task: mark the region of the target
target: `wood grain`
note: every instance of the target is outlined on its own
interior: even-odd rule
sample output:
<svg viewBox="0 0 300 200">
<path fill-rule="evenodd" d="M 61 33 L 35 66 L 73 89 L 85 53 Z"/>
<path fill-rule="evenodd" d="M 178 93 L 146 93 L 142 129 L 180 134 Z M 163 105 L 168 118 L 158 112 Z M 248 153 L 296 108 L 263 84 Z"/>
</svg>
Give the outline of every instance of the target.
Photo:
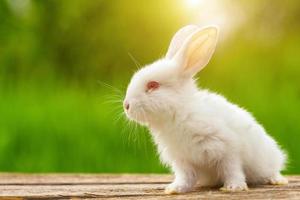
<svg viewBox="0 0 300 200">
<path fill-rule="evenodd" d="M 172 180 L 172 176 L 168 175 L 150 174 L 142 174 L 138 175 L 132 174 L 103 174 L 99 175 L 95 174 L 15 174 L 0 174 L 0 198 L 3 199 L 123 199 L 142 199 L 144 200 L 153 199 L 226 199 L 240 200 L 241 199 L 254 199 L 258 200 L 263 199 L 283 199 L 300 200 L 300 176 L 288 176 L 290 183 L 285 186 L 273 186 L 269 185 L 259 186 L 250 186 L 250 190 L 246 192 L 240 192 L 230 193 L 218 191 L 218 188 L 196 188 L 193 192 L 182 195 L 165 195 L 163 191 L 165 186 Z"/>
</svg>

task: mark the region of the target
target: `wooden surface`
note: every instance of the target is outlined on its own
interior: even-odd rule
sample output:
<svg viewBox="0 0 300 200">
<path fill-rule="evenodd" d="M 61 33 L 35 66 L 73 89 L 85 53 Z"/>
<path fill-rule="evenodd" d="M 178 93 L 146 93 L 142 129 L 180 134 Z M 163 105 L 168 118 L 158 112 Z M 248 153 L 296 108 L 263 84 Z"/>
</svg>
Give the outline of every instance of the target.
<svg viewBox="0 0 300 200">
<path fill-rule="evenodd" d="M 0 198 L 5 199 L 86 199 L 141 199 L 145 200 L 152 199 L 232 199 L 240 200 L 247 199 L 279 199 L 300 200 L 300 176 L 289 176 L 290 185 L 282 186 L 250 186 L 250 190 L 246 192 L 242 192 L 228 193 L 219 191 L 217 188 L 196 188 L 194 192 L 182 195 L 165 195 L 163 191 L 165 186 L 173 179 L 170 175 L 125 175 L 127 174 L 113 175 L 106 174 L 100 175 L 89 174 L 84 175 L 78 174 L 51 174 L 47 175 L 5 174 L 0 174 Z"/>
</svg>

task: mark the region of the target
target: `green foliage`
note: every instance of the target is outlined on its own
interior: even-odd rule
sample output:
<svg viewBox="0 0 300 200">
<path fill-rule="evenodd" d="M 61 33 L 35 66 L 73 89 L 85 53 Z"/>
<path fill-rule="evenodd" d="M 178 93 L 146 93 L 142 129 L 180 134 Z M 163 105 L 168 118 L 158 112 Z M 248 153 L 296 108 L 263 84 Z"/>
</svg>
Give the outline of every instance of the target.
<svg viewBox="0 0 300 200">
<path fill-rule="evenodd" d="M 127 83 L 136 67 L 128 54 L 132 55 L 143 65 L 163 56 L 172 36 L 177 29 L 189 23 L 196 22 L 198 10 L 189 10 L 184 5 L 184 0 L 141 1 L 137 0 L 124 1 L 44 0 L 0 0 L 0 161 L 0 171 L 42 172 L 166 172 L 165 168 L 160 165 L 150 137 L 145 129 L 129 124 L 118 115 L 122 112 L 119 93 L 114 89 L 104 86 L 103 82 L 110 84 L 124 92 Z M 241 14 L 242 21 L 234 25 L 234 20 L 220 29 L 224 30 L 215 55 L 208 66 L 199 76 L 199 84 L 203 87 L 222 93 L 234 102 L 250 110 L 287 151 L 290 158 L 290 162 L 287 173 L 300 173 L 300 150 L 298 146 L 300 127 L 299 118 L 300 104 L 300 60 L 299 56 L 300 48 L 300 18 L 300 3 L 295 0 L 286 2 L 277 0 L 255 1 L 238 1 L 224 0 L 222 9 L 226 11 L 233 5 L 241 12 L 231 12 L 237 19 Z"/>
</svg>

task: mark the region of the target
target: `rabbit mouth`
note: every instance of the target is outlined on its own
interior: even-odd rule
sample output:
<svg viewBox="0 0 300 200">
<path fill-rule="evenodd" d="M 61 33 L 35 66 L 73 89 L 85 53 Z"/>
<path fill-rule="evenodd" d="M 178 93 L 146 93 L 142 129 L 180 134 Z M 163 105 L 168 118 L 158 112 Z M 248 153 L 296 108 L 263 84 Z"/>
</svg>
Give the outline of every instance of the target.
<svg viewBox="0 0 300 200">
<path fill-rule="evenodd" d="M 133 107 L 127 110 L 125 110 L 125 113 L 128 119 L 134 121 L 143 125 L 147 124 L 148 122 L 147 112 L 143 108 L 142 106 L 136 106 L 134 107 Z"/>
</svg>

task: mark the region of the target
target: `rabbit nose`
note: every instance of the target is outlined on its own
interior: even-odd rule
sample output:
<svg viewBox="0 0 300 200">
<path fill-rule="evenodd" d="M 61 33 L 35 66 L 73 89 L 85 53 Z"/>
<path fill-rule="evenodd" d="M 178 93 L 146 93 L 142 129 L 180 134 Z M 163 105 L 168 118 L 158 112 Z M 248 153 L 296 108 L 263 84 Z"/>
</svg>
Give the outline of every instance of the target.
<svg viewBox="0 0 300 200">
<path fill-rule="evenodd" d="M 128 102 L 126 100 L 124 103 L 124 108 L 127 110 L 129 110 L 130 106 Z"/>
</svg>

